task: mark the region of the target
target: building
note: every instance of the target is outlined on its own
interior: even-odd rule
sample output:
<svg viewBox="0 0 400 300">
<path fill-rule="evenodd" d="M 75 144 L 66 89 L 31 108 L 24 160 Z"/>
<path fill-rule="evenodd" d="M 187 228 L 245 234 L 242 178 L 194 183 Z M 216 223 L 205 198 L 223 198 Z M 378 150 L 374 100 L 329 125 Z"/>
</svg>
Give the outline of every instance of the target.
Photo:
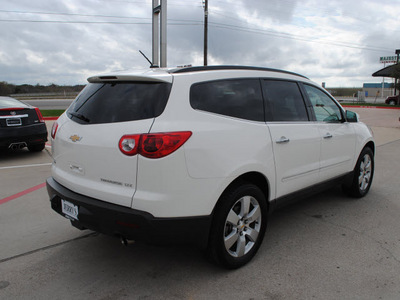
<svg viewBox="0 0 400 300">
<path fill-rule="evenodd" d="M 386 83 L 364 83 L 363 86 L 363 92 L 365 95 L 365 97 L 372 97 L 385 98 L 394 94 L 394 87 L 392 83 L 388 83 L 384 82 Z"/>
</svg>

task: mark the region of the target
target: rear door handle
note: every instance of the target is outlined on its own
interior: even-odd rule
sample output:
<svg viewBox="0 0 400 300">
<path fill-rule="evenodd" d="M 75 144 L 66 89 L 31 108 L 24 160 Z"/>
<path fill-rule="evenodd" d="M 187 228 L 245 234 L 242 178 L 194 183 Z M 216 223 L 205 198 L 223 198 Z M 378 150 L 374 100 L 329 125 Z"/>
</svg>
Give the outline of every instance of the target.
<svg viewBox="0 0 400 300">
<path fill-rule="evenodd" d="M 282 136 L 278 141 L 277 139 L 276 143 L 279 144 L 287 143 L 291 140 L 289 139 L 284 136 Z"/>
<path fill-rule="evenodd" d="M 332 134 L 328 133 L 327 133 L 322 137 L 325 139 L 329 139 L 333 137 Z"/>
</svg>

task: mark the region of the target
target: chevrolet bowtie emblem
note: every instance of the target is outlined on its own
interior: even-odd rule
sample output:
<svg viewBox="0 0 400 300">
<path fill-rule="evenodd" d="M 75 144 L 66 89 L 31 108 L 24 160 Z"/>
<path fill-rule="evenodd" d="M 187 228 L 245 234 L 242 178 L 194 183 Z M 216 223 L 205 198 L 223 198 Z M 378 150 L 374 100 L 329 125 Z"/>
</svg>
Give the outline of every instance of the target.
<svg viewBox="0 0 400 300">
<path fill-rule="evenodd" d="M 81 140 L 83 138 L 79 136 L 75 134 L 75 135 L 70 136 L 69 138 L 72 142 L 76 142 Z"/>
</svg>

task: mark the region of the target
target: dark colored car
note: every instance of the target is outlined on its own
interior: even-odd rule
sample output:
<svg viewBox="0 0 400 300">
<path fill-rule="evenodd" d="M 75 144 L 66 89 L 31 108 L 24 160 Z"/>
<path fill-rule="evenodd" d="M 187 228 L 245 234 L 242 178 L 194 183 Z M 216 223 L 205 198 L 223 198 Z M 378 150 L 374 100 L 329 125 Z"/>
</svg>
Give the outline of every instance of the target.
<svg viewBox="0 0 400 300">
<path fill-rule="evenodd" d="M 387 97 L 387 99 L 385 101 L 386 104 L 393 105 L 398 105 L 399 103 L 399 95 L 394 95 L 396 96 L 391 96 Z"/>
<path fill-rule="evenodd" d="M 47 130 L 45 122 L 39 109 L 29 105 L 10 97 L 0 97 L 0 150 L 7 149 L 17 150 L 26 147 L 33 152 L 41 151 L 44 149 L 47 138 Z"/>
</svg>

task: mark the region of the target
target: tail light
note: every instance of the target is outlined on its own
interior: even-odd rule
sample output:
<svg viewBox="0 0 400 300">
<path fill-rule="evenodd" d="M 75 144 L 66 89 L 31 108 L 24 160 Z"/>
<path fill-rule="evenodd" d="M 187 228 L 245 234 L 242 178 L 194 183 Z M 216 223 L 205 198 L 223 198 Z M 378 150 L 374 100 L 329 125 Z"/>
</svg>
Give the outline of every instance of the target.
<svg viewBox="0 0 400 300">
<path fill-rule="evenodd" d="M 192 134 L 192 132 L 185 131 L 187 132 L 160 133 L 154 134 L 142 134 L 141 147 L 139 153 L 143 156 L 150 158 L 159 158 L 167 156 L 175 151 L 187 141 Z"/>
<path fill-rule="evenodd" d="M 57 132 L 58 127 L 58 123 L 56 122 L 54 122 L 52 126 L 51 133 L 52 140 L 53 138 L 54 140 Z"/>
<path fill-rule="evenodd" d="M 120 139 L 119 144 L 119 148 L 122 153 L 126 155 L 131 156 L 135 155 L 139 152 L 138 151 L 140 140 L 141 135 L 125 135 Z"/>
<path fill-rule="evenodd" d="M 138 154 L 148 158 L 161 158 L 166 156 L 172 153 L 182 146 L 190 137 L 193 133 L 189 131 L 183 132 L 157 133 L 154 134 L 126 135 L 121 138 L 119 142 L 119 148 L 122 153 L 126 155 L 132 156 Z"/>
<path fill-rule="evenodd" d="M 39 109 L 40 108 L 35 108 L 35 110 L 39 120 L 39 122 L 44 123 L 45 123 L 45 121 Z"/>
</svg>

